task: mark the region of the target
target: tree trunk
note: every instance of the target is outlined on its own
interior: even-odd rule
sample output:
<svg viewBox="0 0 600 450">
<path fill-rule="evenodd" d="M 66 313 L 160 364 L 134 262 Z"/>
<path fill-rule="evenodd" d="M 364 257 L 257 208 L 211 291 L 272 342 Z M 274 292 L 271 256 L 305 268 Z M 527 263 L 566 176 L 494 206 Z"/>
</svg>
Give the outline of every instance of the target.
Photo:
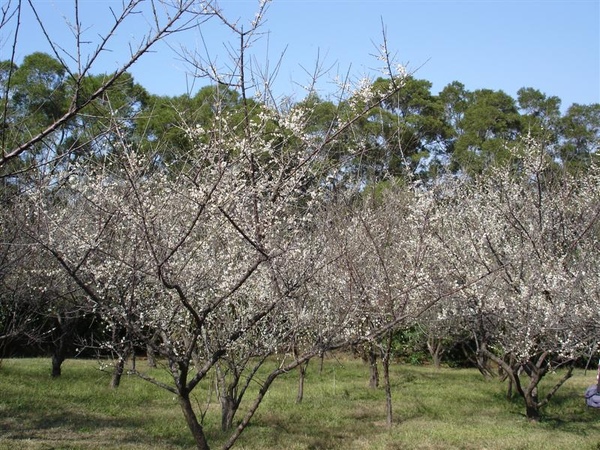
<svg viewBox="0 0 600 450">
<path fill-rule="evenodd" d="M 531 422 L 539 422 L 541 417 L 539 405 L 536 396 L 532 395 L 525 396 L 526 411 L 526 415 L 527 419 Z"/>
<path fill-rule="evenodd" d="M 427 345 L 433 364 L 436 369 L 441 369 L 441 356 L 443 352 L 443 346 L 441 340 L 433 338 L 427 339 Z"/>
<path fill-rule="evenodd" d="M 513 379 L 505 370 L 502 365 L 498 365 L 498 372 L 503 382 L 507 378 L 507 393 L 506 398 L 509 400 L 513 398 L 513 390 L 514 384 Z M 507 364 L 509 365 L 516 375 L 520 375 L 521 368 L 520 364 L 517 363 L 515 358 L 513 354 L 509 354 L 508 357 Z"/>
<path fill-rule="evenodd" d="M 221 410 L 221 427 L 222 431 L 226 431 L 230 430 L 233 426 L 233 421 L 237 408 L 236 402 L 234 398 L 230 395 L 224 393 L 220 396 Z"/>
<path fill-rule="evenodd" d="M 539 422 L 541 417 L 540 408 L 540 403 L 538 397 L 538 391 L 537 386 L 546 372 L 545 370 L 540 370 L 539 368 L 531 369 L 532 366 L 525 366 L 525 370 L 530 380 L 529 385 L 524 392 L 524 399 L 526 407 L 526 417 L 531 422 Z"/>
<path fill-rule="evenodd" d="M 61 366 L 65 359 L 65 355 L 61 348 L 55 348 L 54 352 L 52 356 L 52 367 L 51 376 L 54 378 L 61 376 Z"/>
<path fill-rule="evenodd" d="M 149 343 L 146 348 L 147 360 L 148 367 L 152 368 L 156 368 L 157 366 L 155 354 L 153 346 Z"/>
<path fill-rule="evenodd" d="M 512 378 L 508 377 L 507 389 L 507 393 L 506 396 L 507 400 L 511 400 L 513 397 L 513 383 Z"/>
<path fill-rule="evenodd" d="M 389 371 L 391 354 L 392 342 L 393 337 L 391 333 L 389 333 L 387 339 L 385 351 L 382 359 L 382 363 L 384 374 L 384 379 L 386 398 L 386 422 L 388 427 L 392 427 L 393 416 L 391 386 L 390 375 Z"/>
<path fill-rule="evenodd" d="M 304 388 L 304 384 L 306 373 L 307 368 L 309 360 L 298 365 L 298 374 L 299 372 L 298 387 L 296 401 L 297 405 L 301 403 L 303 399 Z M 295 341 L 292 347 L 294 358 L 297 360 L 299 357 L 299 353 L 298 348 Z"/>
<path fill-rule="evenodd" d="M 126 358 L 120 357 L 119 357 L 118 361 L 114 368 L 110 386 L 113 390 L 119 387 L 122 375 L 124 371 L 125 359 Z"/>
<path fill-rule="evenodd" d="M 373 348 L 371 347 L 368 352 L 368 360 L 370 371 L 370 376 L 369 387 L 373 389 L 377 388 L 379 385 L 379 375 L 377 363 L 377 354 Z"/>
<path fill-rule="evenodd" d="M 476 357 L 476 365 L 481 374 L 483 375 L 485 379 L 489 379 L 492 378 L 493 374 L 492 370 L 490 369 L 489 362 L 488 358 L 483 354 L 478 353 Z"/>
<path fill-rule="evenodd" d="M 324 362 L 325 352 L 323 351 L 319 353 L 319 375 L 322 375 L 324 366 Z M 600 380 L 599 383 L 600 385 Z"/>
<path fill-rule="evenodd" d="M 61 376 L 61 366 L 66 358 L 67 348 L 67 340 L 71 336 L 69 323 L 65 324 L 61 316 L 57 314 L 56 321 L 56 325 L 53 334 L 53 346 L 52 363 L 51 376 L 54 378 Z"/>
<path fill-rule="evenodd" d="M 475 356 L 475 363 L 478 369 L 485 379 L 493 378 L 494 374 L 490 367 L 490 359 L 495 361 L 495 357 L 487 348 L 487 338 L 479 338 L 476 334 L 474 337 L 474 342 L 476 347 Z M 463 350 L 467 356 L 468 355 L 467 350 L 463 345 Z M 485 332 L 481 332 L 481 336 L 485 336 Z"/>
<path fill-rule="evenodd" d="M 206 440 L 206 437 L 204 433 L 203 428 L 198 421 L 193 409 L 188 393 L 184 392 L 179 394 L 179 402 L 189 429 L 196 443 L 196 448 L 199 450 L 209 450 L 209 446 Z"/>
<path fill-rule="evenodd" d="M 392 404 L 392 399 L 390 378 L 389 369 L 389 358 L 385 356 L 382 360 L 382 363 L 384 375 L 384 381 L 386 397 L 386 423 L 388 427 L 392 426 L 393 415 Z"/>
<path fill-rule="evenodd" d="M 298 404 L 302 402 L 303 398 L 304 388 L 304 384 L 306 373 L 308 362 L 308 361 L 304 364 L 300 364 L 298 367 L 299 374 L 298 387 L 296 402 Z"/>
<path fill-rule="evenodd" d="M 221 427 L 222 431 L 227 431 L 233 428 L 233 421 L 239 407 L 241 400 L 238 396 L 238 390 L 240 375 L 234 365 L 230 366 L 228 371 L 223 369 L 218 363 L 216 369 L 216 387 L 221 407 Z"/>
</svg>

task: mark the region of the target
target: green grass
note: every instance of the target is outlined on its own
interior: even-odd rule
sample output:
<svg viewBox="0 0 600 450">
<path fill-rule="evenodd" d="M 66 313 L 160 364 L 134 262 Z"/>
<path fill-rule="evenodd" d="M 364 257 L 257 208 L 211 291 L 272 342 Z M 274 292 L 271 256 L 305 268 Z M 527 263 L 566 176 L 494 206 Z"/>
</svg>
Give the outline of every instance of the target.
<svg viewBox="0 0 600 450">
<path fill-rule="evenodd" d="M 510 401 L 505 398 L 505 385 L 496 380 L 485 381 L 477 371 L 396 365 L 392 369 L 394 412 L 394 424 L 391 429 L 385 426 L 385 395 L 382 389 L 373 390 L 367 387 L 369 369 L 359 361 L 342 357 L 327 360 L 321 374 L 316 363 L 309 366 L 303 404 L 295 404 L 297 375 L 291 373 L 277 380 L 250 425 L 236 444 L 239 449 L 538 449 L 600 449 L 600 411 L 585 407 L 583 396 L 585 388 L 594 382 L 595 373 L 579 371 L 559 391 L 553 401 L 544 411 L 544 420 L 538 424 L 527 423 L 520 398 Z M 124 377 L 120 389 L 109 389 L 110 374 L 99 371 L 96 361 L 67 361 L 63 366 L 63 377 L 50 379 L 50 361 L 45 359 L 13 359 L 3 361 L 0 367 L 0 449 L 182 449 L 195 447 L 173 395 L 135 377 Z M 212 398 L 204 423 L 212 448 L 219 448 L 226 438 L 219 430 L 219 411 L 217 402 Z M 207 406 L 209 382 L 196 389 L 198 405 Z"/>
</svg>

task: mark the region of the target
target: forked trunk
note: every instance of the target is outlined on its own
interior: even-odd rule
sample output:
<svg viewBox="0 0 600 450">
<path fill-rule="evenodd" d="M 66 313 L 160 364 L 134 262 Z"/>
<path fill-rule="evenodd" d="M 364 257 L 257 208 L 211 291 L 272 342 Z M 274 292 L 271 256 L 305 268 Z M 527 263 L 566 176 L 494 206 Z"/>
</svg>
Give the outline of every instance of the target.
<svg viewBox="0 0 600 450">
<path fill-rule="evenodd" d="M 440 353 L 436 351 L 437 352 L 432 353 L 432 360 L 433 364 L 436 369 L 440 369 L 441 367 L 441 357 Z"/>
<path fill-rule="evenodd" d="M 549 354 L 545 352 L 536 357 L 524 362 L 520 364 L 510 363 L 485 349 L 484 350 L 488 357 L 500 366 L 512 382 L 512 386 L 523 399 L 526 407 L 526 416 L 529 421 L 534 422 L 538 422 L 541 418 L 541 409 L 546 405 L 559 389 L 572 375 L 574 367 L 574 360 L 568 361 L 567 370 L 561 379 L 556 382 L 542 400 L 538 399 L 538 386 L 541 381 L 548 372 L 548 366 L 545 361 Z M 521 377 L 521 369 L 529 377 L 529 382 L 526 388 L 524 388 Z"/>
<path fill-rule="evenodd" d="M 531 422 L 539 422 L 541 417 L 539 405 L 537 399 L 532 398 L 528 395 L 525 399 L 526 409 L 526 415 L 527 419 Z"/>
<path fill-rule="evenodd" d="M 183 393 L 179 395 L 179 402 L 189 429 L 196 443 L 196 448 L 199 450 L 210 450 L 204 433 L 203 428 L 198 421 L 193 409 L 188 393 Z"/>
<path fill-rule="evenodd" d="M 513 379 L 514 377 L 507 373 L 503 366 L 499 364 L 498 367 L 498 373 L 502 381 L 507 380 L 507 391 L 506 398 L 510 400 L 513 398 L 513 394 L 514 384 Z M 521 369 L 520 363 L 518 365 L 516 359 L 513 354 L 509 354 L 508 356 L 503 359 L 513 371 L 518 375 Z"/>
<path fill-rule="evenodd" d="M 436 369 L 440 369 L 441 365 L 441 357 L 444 349 L 442 343 L 441 339 L 431 338 L 427 340 L 427 345 L 433 364 Z"/>
<path fill-rule="evenodd" d="M 529 378 L 529 384 L 525 390 L 523 396 L 526 408 L 526 417 L 531 422 L 539 422 L 541 415 L 540 409 L 542 408 L 538 396 L 538 385 L 545 374 L 547 370 L 543 370 L 533 365 L 525 365 L 524 370 L 527 374 Z M 516 375 L 518 378 L 518 373 Z"/>
<path fill-rule="evenodd" d="M 478 353 L 476 357 L 476 365 L 481 374 L 487 379 L 493 378 L 493 373 L 490 367 L 489 360 L 485 353 Z"/>
<path fill-rule="evenodd" d="M 221 411 L 221 427 L 222 431 L 226 431 L 230 430 L 233 426 L 233 420 L 235 415 L 237 411 L 237 407 L 235 399 L 231 395 L 225 394 L 220 395 Z"/>
<path fill-rule="evenodd" d="M 493 378 L 493 372 L 490 367 L 490 359 L 495 361 L 495 357 L 487 348 L 487 344 L 486 340 L 482 340 L 481 342 L 477 339 L 475 339 L 476 348 L 475 355 L 475 362 L 476 366 L 482 375 L 487 379 Z M 469 357 L 470 352 L 467 352 L 467 348 L 463 347 L 463 351 L 465 351 L 465 354 Z"/>
<path fill-rule="evenodd" d="M 229 431 L 233 426 L 233 421 L 239 407 L 240 401 L 238 398 L 238 386 L 240 378 L 238 373 L 235 369 L 235 367 L 230 367 L 229 380 L 225 370 L 223 370 L 221 366 L 217 365 L 216 370 L 217 391 L 221 408 L 221 427 L 222 431 Z"/>
</svg>

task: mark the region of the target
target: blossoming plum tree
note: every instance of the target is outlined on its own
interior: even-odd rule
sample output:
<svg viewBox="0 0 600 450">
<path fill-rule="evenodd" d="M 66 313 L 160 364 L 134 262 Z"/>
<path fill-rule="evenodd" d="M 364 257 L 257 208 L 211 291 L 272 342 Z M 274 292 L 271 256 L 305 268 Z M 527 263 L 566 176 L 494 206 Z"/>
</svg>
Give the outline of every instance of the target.
<svg viewBox="0 0 600 450">
<path fill-rule="evenodd" d="M 510 163 L 492 169 L 483 176 L 461 184 L 447 203 L 449 219 L 447 224 L 445 245 L 448 277 L 460 285 L 466 279 L 487 275 L 478 283 L 465 287 L 447 307 L 443 315 L 458 317 L 477 339 L 479 354 L 494 361 L 508 376 L 525 403 L 527 416 L 532 422 L 540 419 L 540 410 L 571 375 L 574 361 L 589 351 L 598 340 L 598 271 L 592 268 L 597 260 L 597 239 L 600 225 L 597 169 L 592 169 L 589 173 L 577 178 L 559 169 L 536 140 L 524 138 L 521 143 L 509 149 L 512 156 Z M 541 398 L 537 391 L 540 382 L 546 374 L 560 366 L 567 366 L 564 376 Z"/>
<path fill-rule="evenodd" d="M 120 365 L 133 345 L 151 349 L 163 359 L 172 378 L 169 384 L 137 369 L 137 375 L 173 393 L 178 399 L 185 419 L 199 449 L 209 448 L 205 433 L 193 404 L 192 393 L 213 369 L 222 374 L 221 384 L 224 428 L 228 428 L 246 389 L 239 384 L 239 371 L 252 375 L 245 365 L 252 358 L 262 358 L 288 346 L 290 335 L 298 335 L 308 323 L 316 331 L 297 357 L 272 371 L 225 446 L 230 447 L 245 428 L 274 379 L 328 348 L 338 348 L 362 337 L 350 328 L 351 322 L 340 318 L 338 307 L 353 308 L 351 304 L 323 302 L 319 295 L 300 295 L 302 285 L 315 274 L 327 271 L 327 262 L 314 266 L 315 248 L 307 247 L 305 235 L 313 226 L 315 214 L 324 208 L 331 194 L 326 179 L 339 171 L 327 154 L 333 143 L 376 104 L 364 83 L 359 83 L 365 106 L 353 116 L 336 121 L 323 135 L 306 131 L 310 110 L 299 108 L 277 108 L 252 101 L 248 87 L 247 42 L 260 23 L 266 2 L 261 2 L 258 17 L 248 32 L 228 24 L 242 42 L 230 86 L 240 91 L 241 105 L 235 112 L 220 106 L 219 95 L 230 93 L 222 83 L 214 85 L 215 109 L 210 130 L 198 124 L 180 124 L 191 145 L 184 164 L 172 164 L 161 158 L 163 144 L 157 140 L 155 151 L 140 150 L 115 122 L 112 128 L 111 151 L 87 161 L 80 161 L 59 173 L 41 173 L 27 196 L 21 196 L 22 225 L 88 298 L 90 311 L 100 315 L 111 331 L 105 345 L 121 355 Z M 225 20 L 218 9 L 208 5 L 211 12 Z M 390 85 L 390 94 L 401 87 Z"/>
</svg>

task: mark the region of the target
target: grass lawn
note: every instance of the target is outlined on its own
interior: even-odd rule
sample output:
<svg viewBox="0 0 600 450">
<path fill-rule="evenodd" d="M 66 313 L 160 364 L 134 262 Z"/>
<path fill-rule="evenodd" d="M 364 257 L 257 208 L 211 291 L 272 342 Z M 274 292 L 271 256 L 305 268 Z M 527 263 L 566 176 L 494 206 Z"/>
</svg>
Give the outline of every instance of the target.
<svg viewBox="0 0 600 450">
<path fill-rule="evenodd" d="M 368 389 L 368 368 L 359 361 L 342 357 L 327 359 L 321 374 L 315 361 L 309 366 L 303 403 L 295 404 L 297 373 L 291 373 L 277 380 L 251 423 L 237 443 L 238 449 L 552 449 L 600 449 L 600 411 L 585 407 L 583 393 L 586 387 L 595 382 L 595 371 L 578 371 L 559 391 L 544 412 L 544 420 L 538 424 L 528 423 L 524 417 L 524 408 L 519 398 L 509 401 L 505 398 L 505 385 L 497 380 L 486 381 L 476 370 L 395 365 L 392 370 L 395 423 L 391 429 L 385 426 L 385 397 L 383 389 Z M 173 395 L 135 377 L 124 377 L 120 389 L 109 389 L 110 374 L 99 371 L 97 361 L 75 360 L 65 361 L 61 378 L 51 380 L 49 359 L 7 359 L 0 365 L 0 449 L 193 449 L 194 445 Z M 209 408 L 203 422 L 212 448 L 218 449 L 226 437 L 219 429 L 220 420 L 218 403 L 211 397 L 210 380 L 195 391 L 199 408 Z"/>
</svg>

